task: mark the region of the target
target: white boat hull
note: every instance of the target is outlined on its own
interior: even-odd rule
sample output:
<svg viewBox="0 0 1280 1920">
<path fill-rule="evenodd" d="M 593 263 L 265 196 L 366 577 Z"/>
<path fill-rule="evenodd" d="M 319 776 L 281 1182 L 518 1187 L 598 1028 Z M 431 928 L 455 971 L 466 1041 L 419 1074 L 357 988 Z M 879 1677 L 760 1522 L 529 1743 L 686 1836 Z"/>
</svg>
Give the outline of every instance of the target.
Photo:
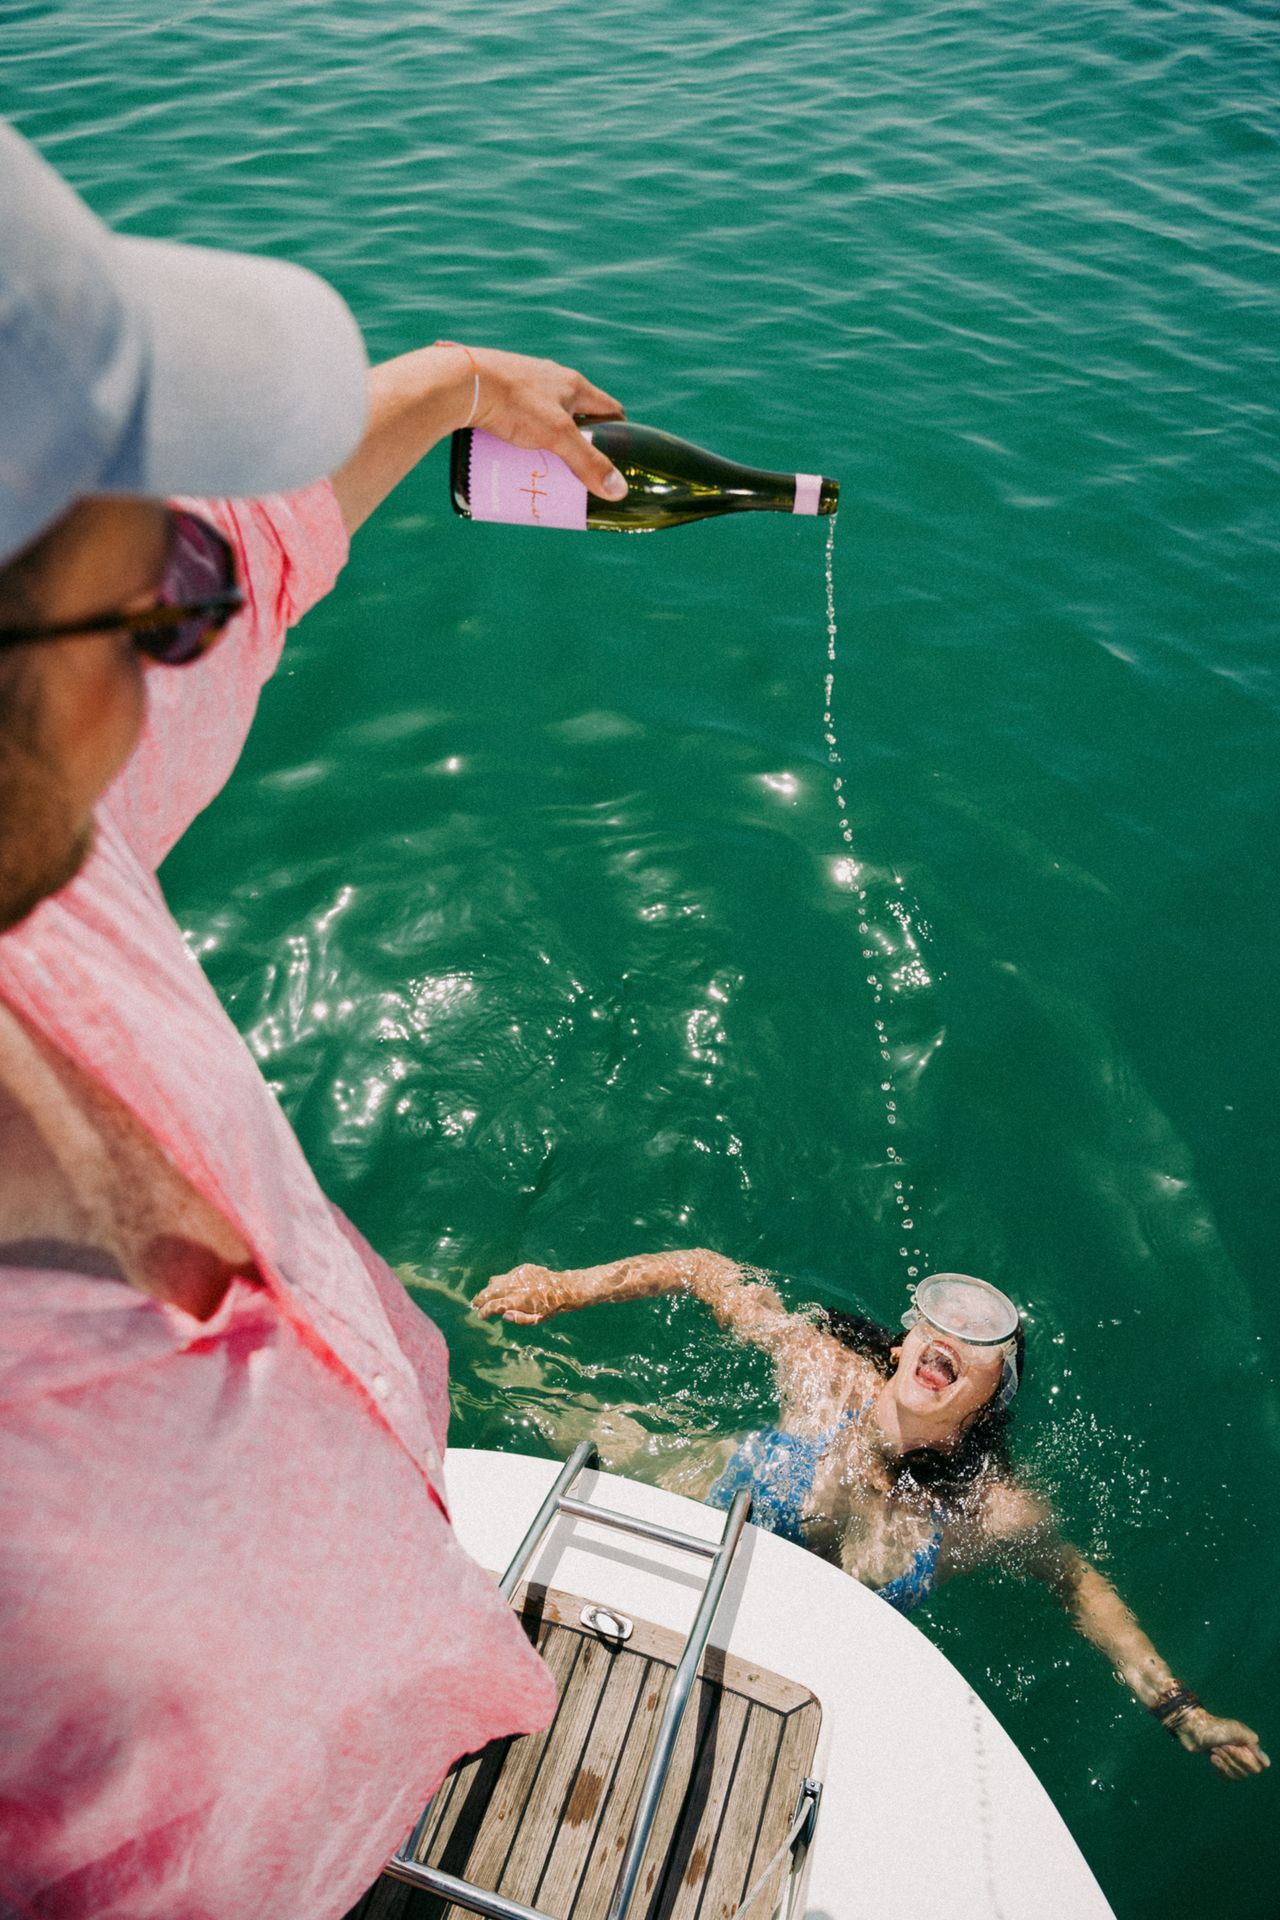
<svg viewBox="0 0 1280 1920">
<path fill-rule="evenodd" d="M 806 1685 L 821 1701 L 824 1719 L 813 1770 L 825 1788 L 800 1908 L 812 1920 L 915 1920 L 939 1912 L 954 1920 L 1115 1920 L 1066 1826 L 1026 1761 L 959 1673 L 923 1634 L 866 1588 L 806 1551 L 751 1526 L 746 1528 L 711 1634 L 712 1645 Z M 705 1575 L 686 1554 L 561 1515 L 528 1571 L 530 1581 L 579 1592 L 602 1605 L 685 1634 Z M 558 1463 L 516 1454 L 454 1449 L 445 1458 L 452 1519 L 462 1544 L 479 1562 L 499 1573 L 506 1568 L 558 1471 Z M 681 1496 L 618 1476 L 587 1471 L 575 1489 L 582 1497 L 714 1541 L 724 1516 Z"/>
</svg>

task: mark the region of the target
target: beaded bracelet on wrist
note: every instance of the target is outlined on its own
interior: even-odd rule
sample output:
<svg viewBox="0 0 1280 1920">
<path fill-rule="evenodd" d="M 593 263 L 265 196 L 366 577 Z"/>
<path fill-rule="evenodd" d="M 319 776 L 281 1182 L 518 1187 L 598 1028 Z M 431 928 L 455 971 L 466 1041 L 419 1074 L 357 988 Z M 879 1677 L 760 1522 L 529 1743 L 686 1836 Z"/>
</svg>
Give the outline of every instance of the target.
<svg viewBox="0 0 1280 1920">
<path fill-rule="evenodd" d="M 1192 1690 L 1180 1688 L 1151 1705 L 1148 1710 L 1175 1739 L 1178 1729 L 1187 1713 L 1202 1706 L 1198 1697 Z"/>
</svg>

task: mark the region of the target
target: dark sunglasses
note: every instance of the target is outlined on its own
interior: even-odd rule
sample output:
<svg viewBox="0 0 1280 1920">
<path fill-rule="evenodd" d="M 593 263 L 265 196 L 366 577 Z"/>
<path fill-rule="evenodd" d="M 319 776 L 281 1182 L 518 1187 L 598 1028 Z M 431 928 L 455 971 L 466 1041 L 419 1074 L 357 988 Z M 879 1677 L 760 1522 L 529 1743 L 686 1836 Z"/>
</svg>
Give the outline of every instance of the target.
<svg viewBox="0 0 1280 1920">
<path fill-rule="evenodd" d="M 154 605 L 140 612 L 107 612 L 53 625 L 0 629 L 0 649 L 95 632 L 126 631 L 138 652 L 156 663 L 173 666 L 186 664 L 209 652 L 245 599 L 237 585 L 234 551 L 219 531 L 193 514 L 172 508 L 168 513 L 169 539 L 163 574 Z"/>
</svg>

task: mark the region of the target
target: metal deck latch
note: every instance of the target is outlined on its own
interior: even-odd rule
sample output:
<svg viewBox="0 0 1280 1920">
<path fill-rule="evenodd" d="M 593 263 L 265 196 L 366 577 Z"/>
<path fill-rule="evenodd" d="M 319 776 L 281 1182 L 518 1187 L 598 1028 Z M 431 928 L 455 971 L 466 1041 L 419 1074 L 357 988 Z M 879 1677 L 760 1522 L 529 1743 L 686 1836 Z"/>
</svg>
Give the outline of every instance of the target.
<svg viewBox="0 0 1280 1920">
<path fill-rule="evenodd" d="M 583 1626 L 596 1633 L 604 1640 L 617 1644 L 623 1644 L 631 1638 L 634 1629 L 633 1622 L 626 1616 L 597 1604 L 589 1604 L 581 1610 L 580 1619 Z"/>
</svg>

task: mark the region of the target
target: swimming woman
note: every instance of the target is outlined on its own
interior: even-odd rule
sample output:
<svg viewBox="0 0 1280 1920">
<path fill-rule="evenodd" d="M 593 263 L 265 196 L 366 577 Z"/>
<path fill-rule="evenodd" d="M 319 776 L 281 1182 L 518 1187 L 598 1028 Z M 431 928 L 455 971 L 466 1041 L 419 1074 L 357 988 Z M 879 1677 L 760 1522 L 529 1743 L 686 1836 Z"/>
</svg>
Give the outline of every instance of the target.
<svg viewBox="0 0 1280 1920">
<path fill-rule="evenodd" d="M 834 1561 L 904 1613 L 946 1579 L 985 1562 L 998 1562 L 1049 1586 L 1134 1695 L 1187 1751 L 1204 1752 L 1223 1775 L 1241 1779 L 1270 1765 L 1252 1729 L 1211 1713 L 1177 1680 L 1108 1580 L 1059 1534 L 1043 1501 L 1013 1475 L 1003 1440 L 1023 1368 L 1023 1331 L 1017 1309 L 1003 1292 L 968 1275 L 936 1275 L 919 1282 L 900 1337 L 859 1317 L 828 1312 L 821 1324 L 785 1308 L 772 1286 L 747 1283 L 737 1263 L 705 1249 L 637 1256 L 592 1268 L 559 1272 L 527 1263 L 491 1280 L 473 1302 L 479 1315 L 527 1325 L 589 1305 L 688 1291 L 704 1302 L 724 1328 L 769 1352 L 776 1369 L 782 1422 L 741 1442 L 706 1497 L 724 1507 L 741 1487 L 753 1494 L 753 1521 Z"/>
</svg>

